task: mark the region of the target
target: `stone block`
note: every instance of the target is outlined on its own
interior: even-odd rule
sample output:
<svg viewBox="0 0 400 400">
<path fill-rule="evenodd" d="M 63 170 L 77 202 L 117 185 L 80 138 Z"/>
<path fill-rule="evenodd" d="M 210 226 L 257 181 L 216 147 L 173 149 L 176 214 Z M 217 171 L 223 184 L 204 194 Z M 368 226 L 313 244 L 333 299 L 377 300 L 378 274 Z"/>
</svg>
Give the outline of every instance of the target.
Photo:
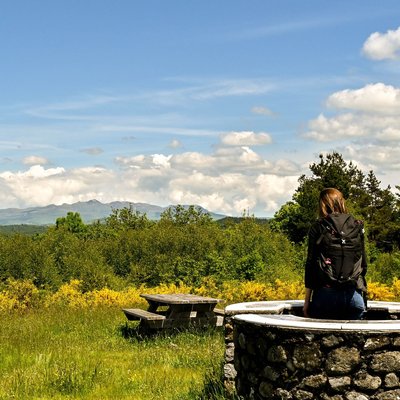
<svg viewBox="0 0 400 400">
<path fill-rule="evenodd" d="M 357 348 L 351 347 L 341 347 L 331 351 L 328 356 L 326 364 L 327 372 L 336 375 L 346 374 L 352 371 L 360 362 L 360 353 Z"/>
<path fill-rule="evenodd" d="M 373 355 L 371 363 L 371 367 L 374 371 L 379 372 L 388 372 L 386 373 L 400 371 L 400 351 L 388 351 L 379 354 Z"/>
<path fill-rule="evenodd" d="M 298 345 L 294 348 L 293 355 L 293 363 L 296 368 L 311 371 L 317 368 L 321 365 L 321 360 L 322 354 L 319 347 L 319 343 L 312 343 L 305 345 Z"/>
<path fill-rule="evenodd" d="M 389 373 L 385 376 L 384 381 L 385 387 L 390 388 L 398 387 L 399 385 L 399 380 L 398 376 L 394 373 Z"/>
<path fill-rule="evenodd" d="M 381 378 L 377 376 L 373 376 L 364 371 L 360 371 L 360 372 L 356 374 L 353 381 L 355 386 L 359 389 L 361 390 L 365 390 L 370 391 L 378 389 L 381 386 L 382 382 Z"/>
</svg>

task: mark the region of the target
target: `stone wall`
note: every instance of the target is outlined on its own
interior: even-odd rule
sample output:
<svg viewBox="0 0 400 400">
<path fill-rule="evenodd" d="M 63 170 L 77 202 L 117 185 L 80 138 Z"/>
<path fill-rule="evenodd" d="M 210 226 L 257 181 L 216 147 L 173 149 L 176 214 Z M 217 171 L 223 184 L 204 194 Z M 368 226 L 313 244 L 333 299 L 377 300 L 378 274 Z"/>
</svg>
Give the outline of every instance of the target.
<svg viewBox="0 0 400 400">
<path fill-rule="evenodd" d="M 225 315 L 224 322 L 225 346 L 225 353 L 224 368 L 223 375 L 225 390 L 226 388 L 227 395 L 233 395 L 236 391 L 236 386 L 235 379 L 236 381 L 237 372 L 234 363 L 234 359 L 235 349 L 234 340 L 233 315 Z"/>
<path fill-rule="evenodd" d="M 234 343 L 235 347 L 234 362 L 236 373 L 236 387 L 237 393 L 247 399 L 312 399 L 353 400 L 378 399 L 382 400 L 400 399 L 400 385 L 399 381 L 400 365 L 400 333 L 376 333 L 326 332 L 298 330 L 288 330 L 277 327 L 253 326 L 242 321 L 235 323 Z"/>
<path fill-rule="evenodd" d="M 400 307 L 399 303 L 391 321 L 365 321 L 353 324 L 349 321 L 340 321 L 336 323 L 312 320 L 293 315 L 266 315 L 242 314 L 235 314 L 239 309 L 228 309 L 225 316 L 225 338 L 226 346 L 224 372 L 224 380 L 228 395 L 235 393 L 243 399 L 286 399 L 301 400 L 305 399 L 360 400 L 400 400 L 400 323 L 396 320 Z M 263 314 L 272 313 L 271 308 Z"/>
</svg>

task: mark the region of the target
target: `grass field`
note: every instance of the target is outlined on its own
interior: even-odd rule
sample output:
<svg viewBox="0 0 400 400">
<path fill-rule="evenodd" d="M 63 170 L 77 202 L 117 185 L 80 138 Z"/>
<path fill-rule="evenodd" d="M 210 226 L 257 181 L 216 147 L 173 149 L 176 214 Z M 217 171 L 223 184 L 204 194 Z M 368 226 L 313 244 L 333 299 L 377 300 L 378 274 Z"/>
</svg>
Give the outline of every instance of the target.
<svg viewBox="0 0 400 400">
<path fill-rule="evenodd" d="M 170 399 L 179 400 L 209 398 L 204 392 L 207 380 L 218 379 L 224 350 L 223 334 L 219 331 L 202 332 L 188 331 L 175 334 L 146 338 L 126 334 L 135 332 L 135 325 L 127 325 L 125 317 L 119 308 L 100 308 L 80 310 L 54 307 L 49 309 L 33 310 L 23 313 L 5 313 L 1 315 L 0 336 L 0 399 L 97 399 L 130 399 L 137 400 Z"/>
</svg>

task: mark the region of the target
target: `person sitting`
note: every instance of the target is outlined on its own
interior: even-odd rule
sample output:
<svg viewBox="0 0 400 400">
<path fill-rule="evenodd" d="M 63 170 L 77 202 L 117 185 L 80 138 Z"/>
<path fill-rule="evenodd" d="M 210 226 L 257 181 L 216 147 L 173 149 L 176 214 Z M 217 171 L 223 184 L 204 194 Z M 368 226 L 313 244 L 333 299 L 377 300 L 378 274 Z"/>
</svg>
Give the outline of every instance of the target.
<svg viewBox="0 0 400 400">
<path fill-rule="evenodd" d="M 328 319 L 354 320 L 362 319 L 366 309 L 364 298 L 367 290 L 365 277 L 367 270 L 364 236 L 364 226 L 362 221 L 354 219 L 347 211 L 345 200 L 341 192 L 335 188 L 328 188 L 321 191 L 319 201 L 319 218 L 310 229 L 308 239 L 308 251 L 305 266 L 305 282 L 306 292 L 303 311 L 305 317 Z"/>
</svg>

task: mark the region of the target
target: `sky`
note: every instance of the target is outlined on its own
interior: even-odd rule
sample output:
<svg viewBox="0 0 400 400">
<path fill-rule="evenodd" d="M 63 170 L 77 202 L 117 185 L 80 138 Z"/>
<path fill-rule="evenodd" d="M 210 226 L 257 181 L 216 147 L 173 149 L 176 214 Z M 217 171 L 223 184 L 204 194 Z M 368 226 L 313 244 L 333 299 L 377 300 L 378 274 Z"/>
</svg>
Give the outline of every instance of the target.
<svg viewBox="0 0 400 400">
<path fill-rule="evenodd" d="M 145 0 L 15 0 L 1 1 L 0 32 L 0 208 L 21 208 L 87 201 L 93 199 L 106 203 L 117 200 L 166 206 L 172 204 L 197 204 L 210 211 L 236 216 L 248 213 L 261 217 L 270 217 L 292 197 L 302 174 L 310 175 L 309 166 L 319 160 L 319 155 L 338 150 L 347 162 L 353 161 L 365 174 L 372 169 L 383 187 L 400 185 L 400 2 L 396 0 L 337 0 L 333 2 L 317 0 L 201 0 Z"/>
</svg>

